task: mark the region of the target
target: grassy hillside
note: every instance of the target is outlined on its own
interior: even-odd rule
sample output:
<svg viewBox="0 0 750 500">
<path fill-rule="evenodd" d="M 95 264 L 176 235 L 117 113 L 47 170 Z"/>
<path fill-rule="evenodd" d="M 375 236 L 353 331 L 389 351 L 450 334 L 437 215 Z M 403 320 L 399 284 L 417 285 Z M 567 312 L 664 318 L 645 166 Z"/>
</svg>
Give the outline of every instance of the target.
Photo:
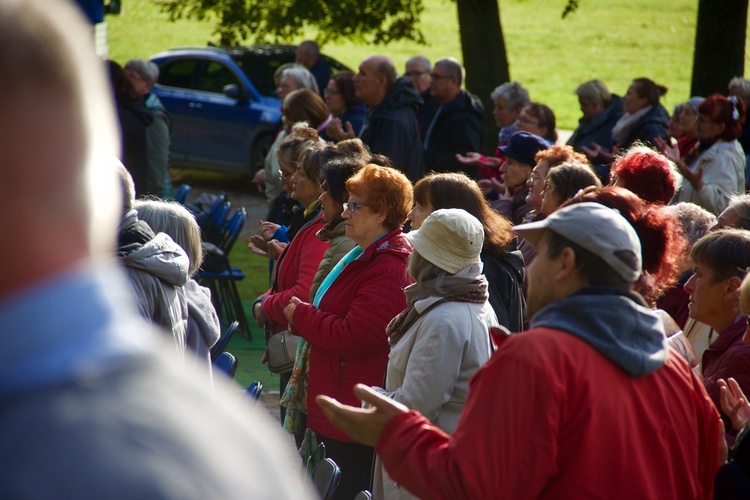
<svg viewBox="0 0 750 500">
<path fill-rule="evenodd" d="M 623 94 L 632 78 L 646 76 L 670 88 L 664 102 L 668 108 L 688 98 L 691 73 L 697 0 L 601 0 L 583 3 L 578 13 L 563 21 L 560 16 L 565 0 L 500 0 L 500 7 L 512 78 L 520 81 L 531 91 L 532 99 L 549 104 L 558 115 L 558 128 L 574 128 L 580 115 L 576 97 L 571 93 L 579 83 L 594 78 L 602 79 L 614 93 Z M 121 62 L 134 57 L 143 58 L 165 49 L 183 45 L 202 45 L 212 38 L 213 24 L 212 20 L 169 22 L 154 0 L 126 0 L 123 15 L 108 17 L 111 58 Z M 354 45 L 344 42 L 324 46 L 324 51 L 354 68 L 368 55 L 380 53 L 391 55 L 400 70 L 410 55 L 423 53 L 433 60 L 447 55 L 461 57 L 455 3 L 449 0 L 425 0 L 422 28 L 428 41 L 427 47 L 405 42 L 385 46 Z"/>
</svg>

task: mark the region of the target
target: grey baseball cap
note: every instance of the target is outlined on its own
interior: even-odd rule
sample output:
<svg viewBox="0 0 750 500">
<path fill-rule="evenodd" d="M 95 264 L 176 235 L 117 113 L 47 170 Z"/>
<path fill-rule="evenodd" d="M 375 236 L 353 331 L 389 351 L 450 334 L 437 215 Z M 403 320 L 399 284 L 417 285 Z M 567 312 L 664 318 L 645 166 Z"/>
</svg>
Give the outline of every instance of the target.
<svg viewBox="0 0 750 500">
<path fill-rule="evenodd" d="M 586 202 L 571 205 L 555 212 L 544 220 L 516 226 L 512 230 L 534 245 L 545 230 L 552 231 L 579 245 L 602 259 L 625 280 L 631 283 L 637 281 L 642 273 L 641 244 L 638 236 L 631 224 L 615 210 L 597 203 Z M 637 269 L 632 268 L 626 261 L 619 257 L 624 251 L 633 255 L 637 263 Z"/>
</svg>

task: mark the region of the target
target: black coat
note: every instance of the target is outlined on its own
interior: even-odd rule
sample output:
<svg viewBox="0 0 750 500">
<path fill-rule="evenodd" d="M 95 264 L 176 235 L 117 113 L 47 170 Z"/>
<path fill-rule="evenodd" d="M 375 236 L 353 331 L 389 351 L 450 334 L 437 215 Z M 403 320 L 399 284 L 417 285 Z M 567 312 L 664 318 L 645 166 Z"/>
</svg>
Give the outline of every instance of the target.
<svg viewBox="0 0 750 500">
<path fill-rule="evenodd" d="M 462 90 L 455 98 L 438 109 L 424 154 L 427 171 L 444 172 L 456 172 L 463 171 L 472 178 L 479 179 L 479 173 L 477 168 L 463 165 L 456 159 L 455 155 L 482 151 L 482 131 L 484 112 L 484 108 L 478 97 L 466 91 Z M 430 124 L 423 134 L 426 140 Z"/>
<path fill-rule="evenodd" d="M 422 99 L 413 87 L 408 79 L 401 78 L 378 106 L 369 111 L 366 123 L 360 136 L 361 140 L 368 145 L 373 153 L 383 154 L 390 158 L 394 167 L 402 171 L 414 183 L 424 175 L 424 162 L 421 141 L 419 135 L 416 116 L 416 111 L 422 103 Z"/>
<path fill-rule="evenodd" d="M 160 196 L 164 193 L 150 193 L 147 188 L 148 182 L 149 164 L 147 154 L 148 141 L 147 136 L 147 128 L 153 121 L 153 115 L 146 106 L 144 100 L 141 98 L 135 101 L 117 101 L 117 112 L 121 128 L 122 148 L 122 162 L 132 177 L 135 185 L 136 196 L 151 194 Z"/>
<path fill-rule="evenodd" d="M 511 247 L 499 254 L 488 251 L 481 251 L 480 258 L 484 265 L 483 272 L 488 282 L 489 302 L 495 313 L 501 325 L 507 328 L 512 332 L 518 332 L 524 330 L 524 316 L 526 304 L 522 288 L 525 277 L 524 260 L 520 251 L 516 250 L 516 246 L 514 242 Z"/>
<path fill-rule="evenodd" d="M 593 142 L 599 144 L 604 150 L 609 151 L 613 143 L 612 130 L 619 119 L 623 114 L 622 99 L 616 95 L 612 95 L 610 102 L 602 112 L 590 119 L 580 118 L 578 126 L 566 143 L 581 153 L 584 146 L 591 148 Z"/>
<path fill-rule="evenodd" d="M 660 137 L 666 140 L 668 133 L 667 129 L 668 127 L 669 115 L 667 111 L 661 104 L 657 104 L 644 116 L 639 121 L 633 128 L 628 137 L 617 146 L 621 151 L 625 151 L 637 141 L 640 141 L 649 146 L 656 146 L 653 142 L 654 138 Z"/>
</svg>

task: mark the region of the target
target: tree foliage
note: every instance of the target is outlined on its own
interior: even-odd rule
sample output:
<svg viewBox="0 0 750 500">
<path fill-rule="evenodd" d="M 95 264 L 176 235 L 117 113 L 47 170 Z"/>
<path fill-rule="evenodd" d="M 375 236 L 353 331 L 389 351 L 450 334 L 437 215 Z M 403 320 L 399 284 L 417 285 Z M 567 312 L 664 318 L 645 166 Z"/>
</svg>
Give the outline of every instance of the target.
<svg viewBox="0 0 750 500">
<path fill-rule="evenodd" d="M 285 42 L 303 36 L 305 28 L 317 29 L 319 43 L 342 39 L 375 44 L 383 44 L 402 39 L 425 43 L 424 35 L 417 26 L 423 7 L 422 0 L 161 0 L 162 9 L 174 20 L 185 18 L 204 19 L 207 15 L 218 19 L 217 28 L 214 32 L 220 45 L 234 45 L 246 40 L 257 42 Z"/>
</svg>

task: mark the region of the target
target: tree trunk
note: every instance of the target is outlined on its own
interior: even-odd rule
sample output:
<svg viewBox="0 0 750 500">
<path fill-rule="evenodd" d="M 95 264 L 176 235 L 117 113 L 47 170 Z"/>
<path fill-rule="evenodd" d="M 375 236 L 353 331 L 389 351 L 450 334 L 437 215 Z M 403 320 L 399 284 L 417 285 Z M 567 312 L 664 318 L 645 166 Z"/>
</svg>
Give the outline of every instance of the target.
<svg viewBox="0 0 750 500">
<path fill-rule="evenodd" d="M 492 116 L 493 103 L 490 95 L 496 86 L 509 81 L 509 71 L 506 50 L 500 20 L 498 0 L 457 0 L 457 6 L 464 67 L 467 75 L 466 88 L 481 99 L 485 107 L 483 147 L 486 154 L 494 153 L 497 143 L 498 129 Z"/>
<path fill-rule="evenodd" d="M 744 57 L 748 4 L 748 0 L 699 0 L 691 91 L 692 96 L 707 96 L 713 93 L 728 94 L 728 83 L 731 78 L 744 75 Z"/>
</svg>

